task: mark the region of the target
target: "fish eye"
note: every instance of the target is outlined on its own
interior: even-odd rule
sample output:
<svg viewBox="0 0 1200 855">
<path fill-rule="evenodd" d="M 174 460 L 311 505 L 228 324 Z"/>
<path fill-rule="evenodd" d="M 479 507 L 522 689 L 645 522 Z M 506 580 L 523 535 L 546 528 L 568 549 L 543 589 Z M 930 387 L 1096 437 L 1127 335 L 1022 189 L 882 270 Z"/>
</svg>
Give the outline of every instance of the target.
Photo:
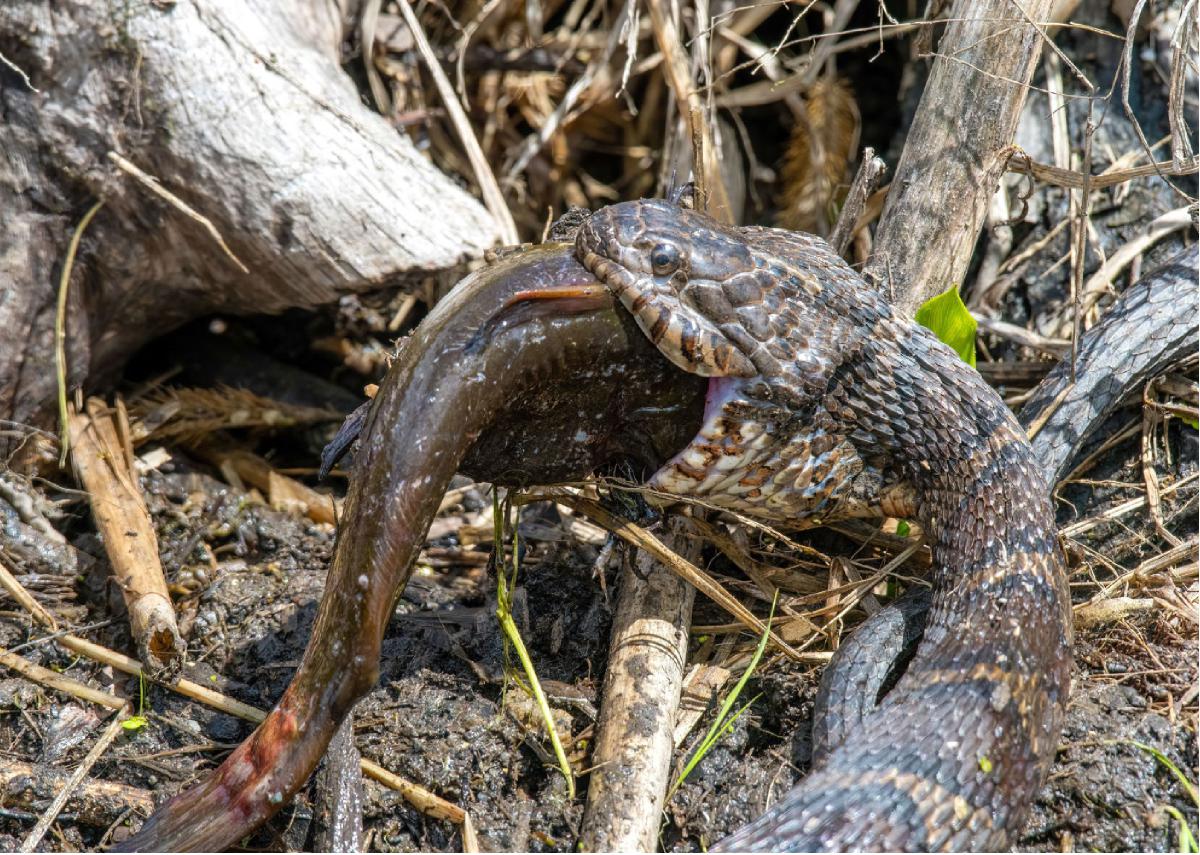
<svg viewBox="0 0 1200 855">
<path fill-rule="evenodd" d="M 668 275 L 678 270 L 681 264 L 681 255 L 678 247 L 671 244 L 662 243 L 655 246 L 651 252 L 649 258 L 654 275 Z"/>
</svg>

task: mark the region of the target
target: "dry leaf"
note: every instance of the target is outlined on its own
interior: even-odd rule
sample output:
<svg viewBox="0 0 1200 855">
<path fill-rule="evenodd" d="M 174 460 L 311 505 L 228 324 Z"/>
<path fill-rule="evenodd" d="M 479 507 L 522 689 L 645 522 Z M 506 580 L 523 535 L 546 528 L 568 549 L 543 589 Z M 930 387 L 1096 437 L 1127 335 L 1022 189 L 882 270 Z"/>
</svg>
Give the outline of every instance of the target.
<svg viewBox="0 0 1200 855">
<path fill-rule="evenodd" d="M 805 95 L 805 120 L 798 121 L 793 129 L 781 173 L 780 222 L 782 226 L 826 236 L 836 220 L 837 208 L 848 187 L 848 168 L 857 150 L 861 120 L 853 92 L 845 82 L 832 77 L 825 77 L 818 80 Z"/>
</svg>

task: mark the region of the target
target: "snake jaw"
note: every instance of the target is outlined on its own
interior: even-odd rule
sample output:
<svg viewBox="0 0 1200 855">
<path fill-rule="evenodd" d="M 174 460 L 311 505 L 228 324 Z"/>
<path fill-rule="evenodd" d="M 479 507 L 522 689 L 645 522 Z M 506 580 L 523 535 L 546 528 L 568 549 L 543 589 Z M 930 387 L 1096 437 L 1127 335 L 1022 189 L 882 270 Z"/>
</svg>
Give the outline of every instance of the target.
<svg viewBox="0 0 1200 855">
<path fill-rule="evenodd" d="M 616 205 L 595 214 L 582 225 L 577 238 L 577 256 L 584 266 L 613 292 L 634 317 L 639 327 L 671 362 L 686 372 L 705 377 L 754 377 L 760 372 L 751 359 L 687 298 L 689 246 L 679 248 L 683 264 L 670 275 L 656 274 L 650 256 L 664 246 L 678 246 L 687 236 L 676 235 L 655 239 L 654 234 L 626 215 L 625 206 Z"/>
</svg>

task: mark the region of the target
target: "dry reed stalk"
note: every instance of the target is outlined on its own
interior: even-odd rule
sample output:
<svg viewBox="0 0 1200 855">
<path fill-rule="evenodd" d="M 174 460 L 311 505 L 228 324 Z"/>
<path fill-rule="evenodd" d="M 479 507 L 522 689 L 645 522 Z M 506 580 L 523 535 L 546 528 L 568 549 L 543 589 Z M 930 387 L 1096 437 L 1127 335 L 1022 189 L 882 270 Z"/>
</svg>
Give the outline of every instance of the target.
<svg viewBox="0 0 1200 855">
<path fill-rule="evenodd" d="M 71 413 L 69 420 L 73 463 L 78 479 L 88 492 L 93 515 L 127 608 L 131 632 L 140 655 L 155 673 L 178 666 L 186 650 L 186 645 L 179 631 L 159 557 L 156 533 L 143 499 L 130 450 L 128 434 L 123 439 L 113 412 L 98 398 L 88 398 L 85 413 Z"/>
<path fill-rule="evenodd" d="M 265 492 L 272 507 L 281 510 L 303 514 L 315 522 L 335 524 L 340 506 L 332 495 L 318 492 L 299 481 L 281 473 L 265 459 L 253 453 L 239 449 L 228 450 L 218 448 L 209 442 L 195 447 L 195 451 L 203 458 L 224 471 L 228 468 L 247 484 Z"/>
<path fill-rule="evenodd" d="M 685 667 L 695 588 L 642 551 L 636 555 L 637 571 L 627 564 L 623 571 L 612 631 L 589 787 L 580 843 L 586 851 L 655 852 L 659 824 L 671 773 L 674 733 Z M 701 543 L 689 535 L 686 521 L 677 517 L 670 521 L 663 541 L 683 553 L 683 560 L 697 561 Z"/>
<path fill-rule="evenodd" d="M 669 84 L 674 93 L 681 117 L 692 141 L 694 155 L 693 160 L 698 194 L 707 213 L 719 220 L 730 222 L 732 215 L 729 197 L 720 168 L 720 153 L 717 148 L 713 130 L 714 123 L 693 83 L 688 58 L 683 49 L 678 30 L 663 0 L 647 0 L 657 44 L 665 59 L 664 69 Z M 708 22 L 698 22 L 702 28 Z"/>
</svg>

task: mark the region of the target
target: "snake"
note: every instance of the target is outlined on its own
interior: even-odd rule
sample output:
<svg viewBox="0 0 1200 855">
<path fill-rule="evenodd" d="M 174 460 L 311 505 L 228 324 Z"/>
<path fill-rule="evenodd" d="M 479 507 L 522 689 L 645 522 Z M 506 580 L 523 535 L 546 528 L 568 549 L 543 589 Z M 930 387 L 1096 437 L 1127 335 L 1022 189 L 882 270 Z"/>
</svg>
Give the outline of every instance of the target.
<svg viewBox="0 0 1200 855">
<path fill-rule="evenodd" d="M 1105 315 L 1103 321 L 1081 336 L 1072 377 L 1071 360 L 1062 360 L 1034 391 L 1021 410 L 1020 420 L 1028 429 L 1039 422 L 1043 424 L 1032 439 L 1033 450 L 1052 484 L 1067 474 L 1067 469 L 1086 439 L 1107 416 L 1154 377 L 1197 351 L 1197 330 L 1200 325 L 1200 310 L 1196 298 L 1197 271 L 1200 266 L 1200 245 L 1194 243 L 1175 253 L 1124 291 Z"/>
<path fill-rule="evenodd" d="M 326 589 L 306 652 L 287 691 L 257 730 L 204 781 L 163 804 L 120 849 L 131 851 L 217 850 L 230 846 L 274 814 L 307 781 L 342 719 L 377 680 L 382 634 L 454 471 L 518 487 L 577 479 L 616 460 L 634 460 L 657 490 L 777 522 L 887 514 L 918 522 L 933 553 L 932 593 L 920 643 L 902 676 L 878 704 L 860 703 L 855 714 L 825 719 L 823 749 L 810 774 L 759 818 L 719 844 L 724 850 L 990 850 L 1006 846 L 1046 776 L 1063 720 L 1071 662 L 1070 604 L 1045 471 L 1018 423 L 995 392 L 933 334 L 899 314 L 821 239 L 791 231 L 724 225 L 674 200 L 643 200 L 606 207 L 582 220 L 573 243 L 539 247 L 506 257 L 466 278 L 434 309 L 407 342 L 353 432 L 361 437 Z M 854 674 L 835 658 L 830 671 Z"/>
<path fill-rule="evenodd" d="M 827 752 L 804 780 L 757 819 L 720 844 L 731 851 L 954 850 L 1003 848 L 1044 780 L 1054 755 L 1069 691 L 1072 638 L 1069 597 L 1047 481 L 1021 427 L 997 393 L 931 332 L 897 312 L 824 242 L 808 235 L 759 227 L 733 227 L 665 200 L 610 205 L 584 222 L 576 242 L 581 262 L 614 293 L 664 355 L 683 371 L 710 378 L 703 423 L 695 438 L 650 479 L 650 487 L 770 521 L 825 520 L 871 512 L 915 519 L 923 530 L 933 558 L 931 610 L 919 648 L 897 684 L 846 741 Z"/>
</svg>

